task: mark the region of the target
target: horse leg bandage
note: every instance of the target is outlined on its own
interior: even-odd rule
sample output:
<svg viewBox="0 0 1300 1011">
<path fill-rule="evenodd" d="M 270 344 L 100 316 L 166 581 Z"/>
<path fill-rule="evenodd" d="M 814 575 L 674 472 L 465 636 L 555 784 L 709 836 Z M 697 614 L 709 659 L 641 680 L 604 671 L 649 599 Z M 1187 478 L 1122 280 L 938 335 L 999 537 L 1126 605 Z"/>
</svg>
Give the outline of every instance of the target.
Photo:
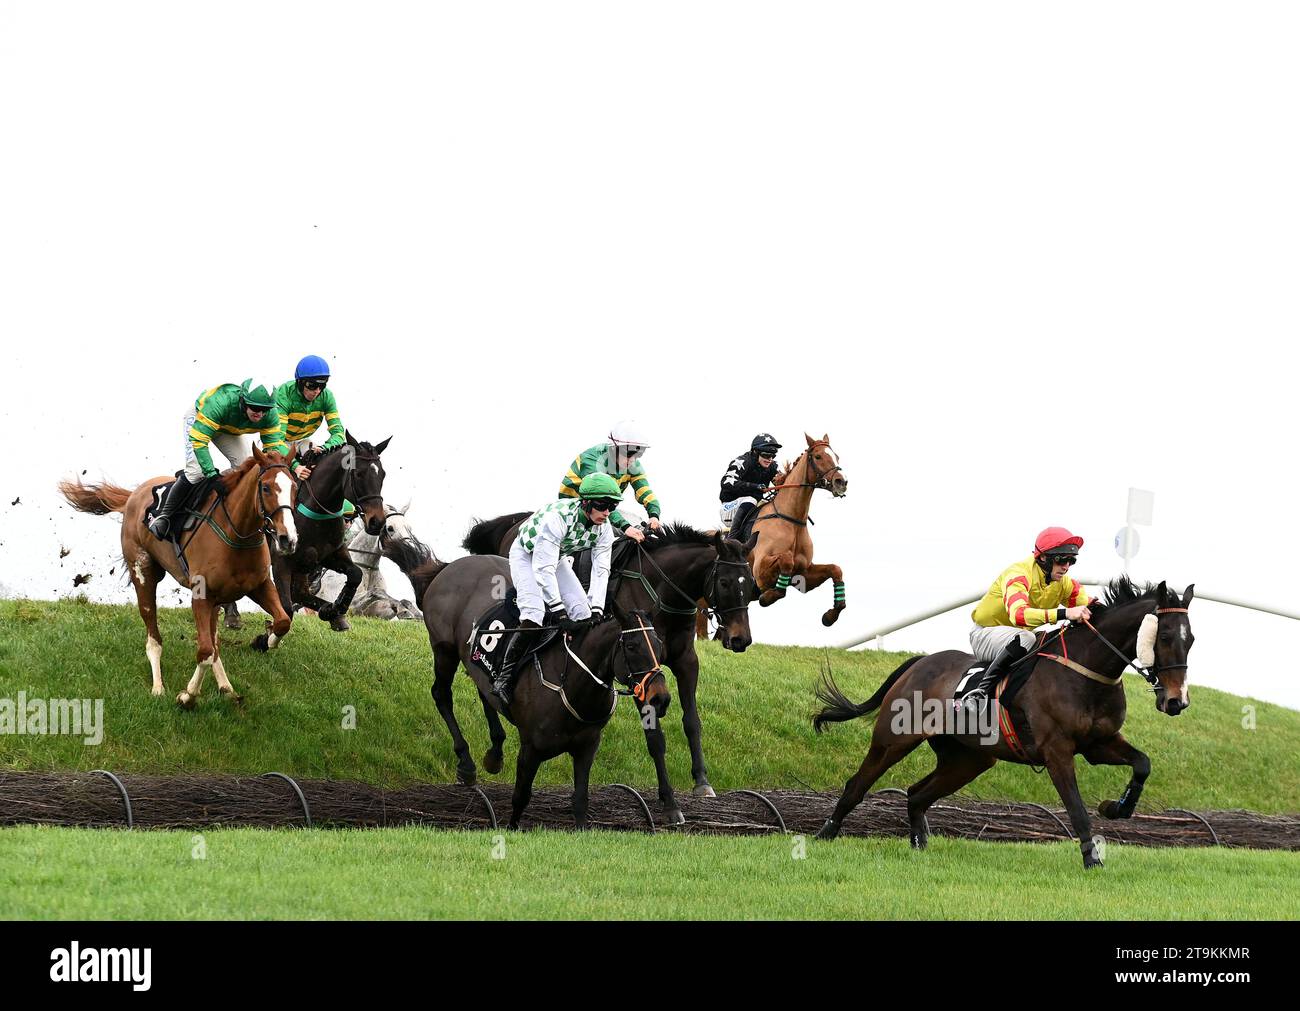
<svg viewBox="0 0 1300 1011">
<path fill-rule="evenodd" d="M 846 593 L 845 583 L 841 581 L 834 581 L 833 587 L 834 593 L 834 604 L 837 609 L 845 607 Z"/>
<path fill-rule="evenodd" d="M 792 581 L 792 575 L 788 574 L 780 574 L 775 585 L 775 590 L 783 592 L 788 589 Z"/>
</svg>

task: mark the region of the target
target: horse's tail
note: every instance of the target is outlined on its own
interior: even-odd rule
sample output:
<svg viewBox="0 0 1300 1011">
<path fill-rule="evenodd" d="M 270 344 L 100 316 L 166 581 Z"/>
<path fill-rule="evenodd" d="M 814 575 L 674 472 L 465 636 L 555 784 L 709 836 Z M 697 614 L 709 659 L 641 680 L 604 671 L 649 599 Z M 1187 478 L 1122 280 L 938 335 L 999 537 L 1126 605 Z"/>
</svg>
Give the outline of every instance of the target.
<svg viewBox="0 0 1300 1011">
<path fill-rule="evenodd" d="M 423 598 L 430 584 L 447 564 L 436 557 L 429 546 L 412 537 L 397 540 L 384 545 L 384 554 L 392 560 L 409 579 L 415 592 L 415 603 L 422 607 Z"/>
<path fill-rule="evenodd" d="M 78 479 L 59 481 L 58 488 L 66 500 L 78 511 L 101 515 L 124 511 L 126 504 L 132 493 L 126 489 L 108 482 L 86 485 Z"/>
<path fill-rule="evenodd" d="M 915 656 L 910 658 L 893 671 L 870 698 L 859 704 L 854 703 L 845 696 L 835 683 L 829 667 L 824 670 L 816 694 L 817 699 L 826 706 L 813 717 L 813 727 L 817 733 L 823 732 L 825 724 L 843 722 L 867 715 L 878 709 L 890 689 L 922 656 Z"/>
<path fill-rule="evenodd" d="M 501 540 L 510 527 L 531 515 L 529 511 L 500 516 L 486 521 L 475 520 L 462 542 L 462 546 L 473 555 L 499 555 Z"/>
</svg>

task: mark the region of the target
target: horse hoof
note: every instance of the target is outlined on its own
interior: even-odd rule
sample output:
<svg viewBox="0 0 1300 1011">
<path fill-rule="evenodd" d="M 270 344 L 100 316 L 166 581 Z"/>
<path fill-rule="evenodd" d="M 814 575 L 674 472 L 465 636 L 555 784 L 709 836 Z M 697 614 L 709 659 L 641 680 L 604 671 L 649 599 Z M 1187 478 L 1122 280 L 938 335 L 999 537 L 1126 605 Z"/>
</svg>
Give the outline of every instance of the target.
<svg viewBox="0 0 1300 1011">
<path fill-rule="evenodd" d="M 474 786 L 477 782 L 477 776 L 475 771 L 471 771 L 467 773 L 458 769 L 457 776 L 457 781 L 462 784 L 468 786 Z"/>
<path fill-rule="evenodd" d="M 345 632 L 351 629 L 350 623 L 344 617 L 340 615 L 330 621 L 330 626 L 333 631 L 341 632 Z"/>
<path fill-rule="evenodd" d="M 229 615 L 228 613 L 223 626 L 228 630 L 241 630 L 243 626 L 242 621 L 239 615 Z"/>
<path fill-rule="evenodd" d="M 244 701 L 244 697 L 236 692 L 232 689 L 221 689 L 221 692 L 229 702 L 236 706 L 242 706 Z"/>
<path fill-rule="evenodd" d="M 714 798 L 717 796 L 713 787 L 707 783 L 696 785 L 692 791 L 692 795 L 696 797 L 707 798 Z"/>
<path fill-rule="evenodd" d="M 269 636 L 265 633 L 256 637 L 251 643 L 252 648 L 259 652 L 267 652 L 269 648 Z"/>
<path fill-rule="evenodd" d="M 821 621 L 824 626 L 829 627 L 835 624 L 838 619 L 840 613 L 840 609 L 832 609 L 823 614 Z"/>
<path fill-rule="evenodd" d="M 182 691 L 177 695 L 176 700 L 177 705 L 186 710 L 193 710 L 196 702 L 196 698 L 186 691 Z"/>
<path fill-rule="evenodd" d="M 1084 866 L 1085 870 L 1090 870 L 1096 868 L 1101 868 L 1104 866 L 1103 862 L 1100 858 L 1092 857 L 1084 857 Z"/>
<path fill-rule="evenodd" d="M 503 760 L 502 753 L 498 751 L 490 750 L 483 755 L 482 764 L 486 772 L 490 774 L 496 774 L 500 772 L 503 766 Z"/>
<path fill-rule="evenodd" d="M 665 812 L 664 820 L 667 825 L 680 825 L 685 823 L 685 816 L 679 808 L 675 808 Z"/>
<path fill-rule="evenodd" d="M 151 688 L 151 695 L 154 697 L 160 697 L 164 695 L 164 690 L 162 686 L 158 686 Z"/>
<path fill-rule="evenodd" d="M 830 820 L 827 820 L 814 836 L 815 839 L 828 841 L 836 838 L 839 832 L 838 827 L 833 824 Z"/>
<path fill-rule="evenodd" d="M 1119 803 L 1114 800 L 1106 800 L 1099 805 L 1098 811 L 1101 816 L 1108 819 L 1115 819 L 1123 817 Z"/>
<path fill-rule="evenodd" d="M 911 847 L 916 850 L 925 850 L 928 845 L 928 837 L 916 834 L 912 834 L 910 838 Z"/>
</svg>

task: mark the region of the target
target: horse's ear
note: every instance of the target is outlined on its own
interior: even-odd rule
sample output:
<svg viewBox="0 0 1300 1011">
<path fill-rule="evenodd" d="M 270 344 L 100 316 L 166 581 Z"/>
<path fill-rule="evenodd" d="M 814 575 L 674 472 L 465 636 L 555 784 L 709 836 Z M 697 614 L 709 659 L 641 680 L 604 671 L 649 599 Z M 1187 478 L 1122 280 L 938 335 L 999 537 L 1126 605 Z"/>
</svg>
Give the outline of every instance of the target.
<svg viewBox="0 0 1300 1011">
<path fill-rule="evenodd" d="M 352 436 L 349 430 L 345 430 L 345 438 L 348 445 L 355 447 L 359 446 L 359 443 Z"/>
<path fill-rule="evenodd" d="M 805 431 L 805 437 L 808 447 L 811 448 L 815 445 L 815 440 L 809 435 Z"/>
<path fill-rule="evenodd" d="M 759 533 L 755 530 L 744 546 L 745 555 L 747 556 L 754 551 L 758 543 L 759 537 Z"/>
<path fill-rule="evenodd" d="M 398 511 L 402 514 L 406 514 L 410 510 L 412 499 L 408 497 L 406 503 Z"/>
<path fill-rule="evenodd" d="M 1193 597 L 1194 584 L 1189 584 L 1186 589 L 1182 598 L 1182 605 L 1184 608 L 1188 607 Z"/>
<path fill-rule="evenodd" d="M 1168 602 L 1170 595 L 1168 590 L 1166 581 L 1162 581 L 1158 584 L 1157 591 L 1157 599 L 1162 605 Z"/>
<path fill-rule="evenodd" d="M 254 459 L 259 465 L 264 466 L 267 464 L 267 456 L 259 447 L 255 442 L 252 446 L 252 451 Z"/>
<path fill-rule="evenodd" d="M 829 436 L 826 432 L 823 436 L 821 441 L 826 442 L 824 443 L 829 443 Z"/>
<path fill-rule="evenodd" d="M 392 437 L 390 436 L 374 447 L 376 455 L 381 455 L 391 440 Z"/>
</svg>

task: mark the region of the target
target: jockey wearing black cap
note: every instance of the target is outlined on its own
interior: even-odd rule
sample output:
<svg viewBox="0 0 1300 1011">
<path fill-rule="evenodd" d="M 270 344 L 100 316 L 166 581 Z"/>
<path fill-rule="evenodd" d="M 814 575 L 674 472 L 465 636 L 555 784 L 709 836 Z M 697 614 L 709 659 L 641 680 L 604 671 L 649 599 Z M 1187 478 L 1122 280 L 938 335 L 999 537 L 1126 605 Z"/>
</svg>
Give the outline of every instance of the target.
<svg viewBox="0 0 1300 1011">
<path fill-rule="evenodd" d="M 731 535 L 738 538 L 748 515 L 757 505 L 759 500 L 770 486 L 777 473 L 776 453 L 782 446 L 770 434 L 761 433 L 752 440 L 750 451 L 732 460 L 721 482 L 720 499 L 722 504 L 720 512 L 723 525 L 729 527 Z"/>
</svg>

